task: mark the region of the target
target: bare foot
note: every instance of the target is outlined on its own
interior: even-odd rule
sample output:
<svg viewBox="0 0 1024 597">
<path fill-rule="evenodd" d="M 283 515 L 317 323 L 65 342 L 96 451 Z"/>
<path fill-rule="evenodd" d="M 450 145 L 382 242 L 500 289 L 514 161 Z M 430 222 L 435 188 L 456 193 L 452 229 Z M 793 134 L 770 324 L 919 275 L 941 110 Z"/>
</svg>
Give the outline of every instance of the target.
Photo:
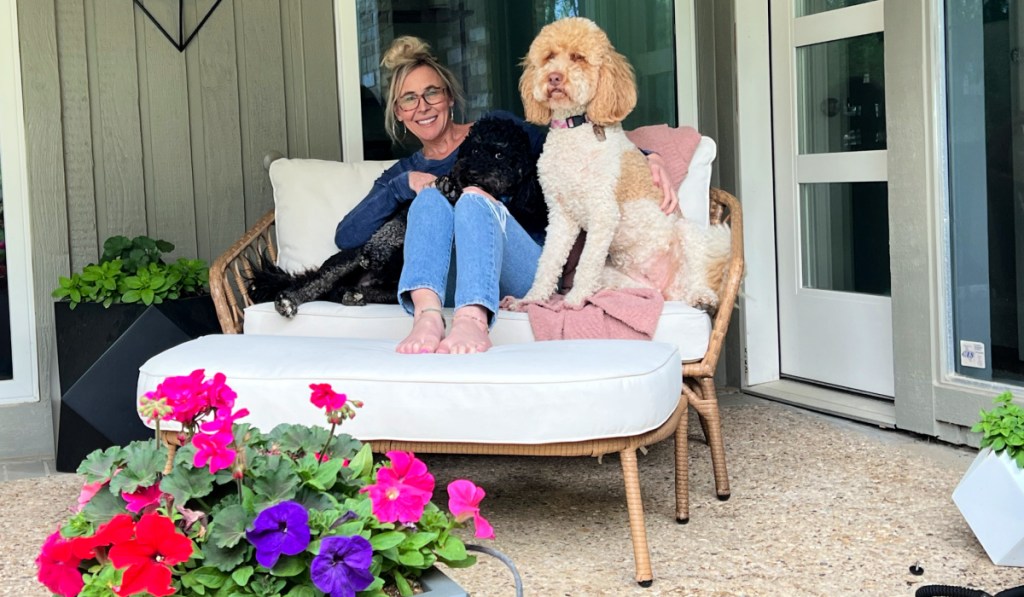
<svg viewBox="0 0 1024 597">
<path fill-rule="evenodd" d="M 436 352 L 441 341 L 444 336 L 445 327 L 441 312 L 437 310 L 425 310 L 415 315 L 412 329 L 409 335 L 397 345 L 396 351 L 405 354 L 420 354 Z"/>
<path fill-rule="evenodd" d="M 486 319 L 482 316 L 465 313 L 460 313 L 453 316 L 451 333 L 438 345 L 436 353 L 465 354 L 485 352 L 492 346 Z"/>
</svg>

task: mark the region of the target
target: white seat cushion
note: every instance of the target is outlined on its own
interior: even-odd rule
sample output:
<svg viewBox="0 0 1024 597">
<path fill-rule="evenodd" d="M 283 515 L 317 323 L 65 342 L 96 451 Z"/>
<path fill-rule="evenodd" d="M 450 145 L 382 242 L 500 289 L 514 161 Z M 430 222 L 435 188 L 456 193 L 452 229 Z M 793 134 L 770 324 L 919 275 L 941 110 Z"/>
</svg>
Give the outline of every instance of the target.
<svg viewBox="0 0 1024 597">
<path fill-rule="evenodd" d="M 295 317 L 288 319 L 278 314 L 271 303 L 262 303 L 251 306 L 245 310 L 244 329 L 246 334 L 269 335 L 343 337 L 399 341 L 407 335 L 411 327 L 411 318 L 397 305 L 370 304 L 365 306 L 353 307 L 328 302 L 318 301 L 303 304 Z M 710 317 L 704 312 L 677 301 L 666 302 L 654 337 L 656 341 L 676 344 L 684 363 L 702 359 L 708 347 L 712 325 Z M 534 338 L 527 314 L 500 310 L 491 334 L 492 343 L 499 345 L 533 342 Z M 450 310 L 445 317 L 451 321 Z"/>
<path fill-rule="evenodd" d="M 354 420 L 347 421 L 341 429 L 360 440 L 391 439 L 414 441 L 532 444 L 575 441 L 635 435 L 657 428 L 669 418 L 679 403 L 681 390 L 680 359 L 675 346 L 666 343 L 622 340 L 555 341 L 497 346 L 485 353 L 466 355 L 403 355 L 394 352 L 395 342 L 376 340 L 245 335 L 210 335 L 181 344 L 149 359 L 140 369 L 138 396 L 153 390 L 168 376 L 186 375 L 196 369 L 225 373 L 228 385 L 238 393 L 236 408 L 248 408 L 251 414 L 242 421 L 266 431 L 281 423 L 325 425 L 324 413 L 309 403 L 310 383 L 330 383 L 334 390 L 365 403 Z"/>
</svg>

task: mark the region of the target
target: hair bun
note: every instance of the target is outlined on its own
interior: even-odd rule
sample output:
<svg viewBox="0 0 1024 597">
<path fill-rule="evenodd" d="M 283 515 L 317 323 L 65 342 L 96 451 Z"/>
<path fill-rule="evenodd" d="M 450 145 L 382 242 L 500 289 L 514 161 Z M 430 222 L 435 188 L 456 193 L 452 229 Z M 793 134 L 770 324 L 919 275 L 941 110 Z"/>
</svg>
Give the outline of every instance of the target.
<svg viewBox="0 0 1024 597">
<path fill-rule="evenodd" d="M 414 63 L 426 59 L 433 59 L 429 44 L 422 39 L 412 36 L 402 36 L 394 40 L 383 56 L 380 65 L 391 72 L 404 65 Z"/>
</svg>

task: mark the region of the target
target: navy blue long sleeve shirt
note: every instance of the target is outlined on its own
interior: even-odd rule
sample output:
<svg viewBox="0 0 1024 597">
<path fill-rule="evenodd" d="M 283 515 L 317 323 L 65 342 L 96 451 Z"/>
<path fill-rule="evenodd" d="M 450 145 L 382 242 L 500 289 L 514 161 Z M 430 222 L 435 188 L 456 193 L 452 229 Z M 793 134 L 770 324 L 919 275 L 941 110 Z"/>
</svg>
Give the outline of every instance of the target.
<svg viewBox="0 0 1024 597">
<path fill-rule="evenodd" d="M 421 150 L 399 161 L 385 171 L 375 182 L 369 194 L 340 221 L 336 228 L 335 243 L 341 249 L 353 248 L 363 245 L 403 204 L 412 200 L 416 194 L 409 186 L 409 173 L 415 171 L 441 176 L 450 172 L 458 156 L 458 147 L 448 157 L 438 160 L 426 159 Z M 534 155 L 539 157 L 546 137 L 547 129 L 535 126 L 506 111 L 492 111 L 485 116 L 512 119 L 527 132 Z M 542 235 L 544 230 L 526 230 L 533 236 Z M 542 204 L 539 209 L 547 209 Z"/>
</svg>

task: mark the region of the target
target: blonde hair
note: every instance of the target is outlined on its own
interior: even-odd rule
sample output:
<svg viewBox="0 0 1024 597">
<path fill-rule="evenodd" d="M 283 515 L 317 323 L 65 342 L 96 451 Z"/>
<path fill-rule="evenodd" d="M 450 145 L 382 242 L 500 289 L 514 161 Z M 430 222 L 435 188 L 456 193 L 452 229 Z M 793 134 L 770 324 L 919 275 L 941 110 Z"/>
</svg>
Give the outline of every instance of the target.
<svg viewBox="0 0 1024 597">
<path fill-rule="evenodd" d="M 389 74 L 390 81 L 387 93 L 385 115 L 385 128 L 388 135 L 396 142 L 402 142 L 398 133 L 398 120 L 395 113 L 399 92 L 408 74 L 418 66 L 427 66 L 433 69 L 442 80 L 449 98 L 453 99 L 456 105 L 464 105 L 464 100 L 462 88 L 452 71 L 445 66 L 431 53 L 429 44 L 422 39 L 412 36 L 402 36 L 394 40 L 382 58 L 381 65 Z"/>
</svg>

